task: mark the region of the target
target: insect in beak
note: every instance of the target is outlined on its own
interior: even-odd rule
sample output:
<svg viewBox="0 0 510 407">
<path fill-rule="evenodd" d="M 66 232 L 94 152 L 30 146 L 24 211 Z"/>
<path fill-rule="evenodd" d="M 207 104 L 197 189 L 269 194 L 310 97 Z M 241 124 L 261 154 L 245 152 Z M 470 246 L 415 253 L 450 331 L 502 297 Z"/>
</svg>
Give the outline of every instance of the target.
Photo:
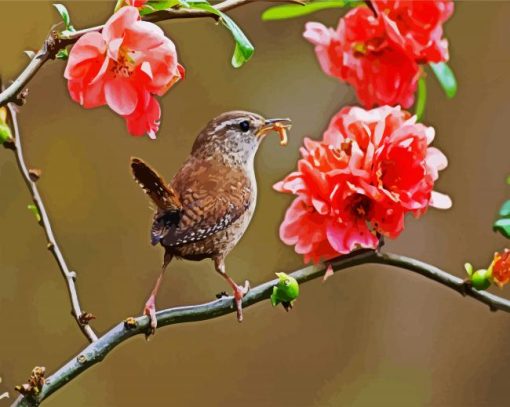
<svg viewBox="0 0 510 407">
<path fill-rule="evenodd" d="M 288 118 L 276 118 L 274 119 L 269 119 L 265 120 L 264 124 L 258 132 L 256 137 L 263 137 L 269 132 L 273 130 L 279 134 L 280 140 L 280 145 L 284 146 L 288 143 L 287 132 L 291 127 L 292 121 Z"/>
</svg>

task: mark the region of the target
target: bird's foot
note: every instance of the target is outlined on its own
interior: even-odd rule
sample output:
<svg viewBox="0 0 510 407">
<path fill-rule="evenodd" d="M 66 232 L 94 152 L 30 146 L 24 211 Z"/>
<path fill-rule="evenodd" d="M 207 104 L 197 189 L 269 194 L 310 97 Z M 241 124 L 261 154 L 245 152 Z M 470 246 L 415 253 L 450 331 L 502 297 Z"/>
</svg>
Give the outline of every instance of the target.
<svg viewBox="0 0 510 407">
<path fill-rule="evenodd" d="M 143 313 L 144 315 L 149 317 L 150 321 L 150 325 L 146 333 L 145 332 L 145 336 L 147 340 L 152 336 L 155 334 L 157 326 L 156 312 L 155 301 L 155 297 L 151 296 L 145 304 Z"/>
<path fill-rule="evenodd" d="M 250 284 L 246 280 L 244 286 L 240 286 L 236 285 L 234 287 L 234 299 L 236 307 L 237 313 L 237 318 L 239 322 L 243 322 L 242 302 L 243 298 L 248 292 L 250 288 Z"/>
</svg>

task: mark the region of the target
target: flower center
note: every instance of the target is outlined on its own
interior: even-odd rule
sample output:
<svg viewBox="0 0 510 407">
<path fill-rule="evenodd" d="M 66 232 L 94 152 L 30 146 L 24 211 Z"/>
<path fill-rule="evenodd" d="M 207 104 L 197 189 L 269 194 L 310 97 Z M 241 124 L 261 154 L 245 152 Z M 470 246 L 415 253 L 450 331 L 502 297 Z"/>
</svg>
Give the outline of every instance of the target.
<svg viewBox="0 0 510 407">
<path fill-rule="evenodd" d="M 113 61 L 113 64 L 111 68 L 112 73 L 116 76 L 120 76 L 126 78 L 130 77 L 133 72 L 135 68 L 135 62 L 130 56 L 128 51 L 122 48 L 120 48 L 118 56 L 117 61 Z"/>
<path fill-rule="evenodd" d="M 370 53 L 374 53 L 373 54 L 382 52 L 387 45 L 387 41 L 385 37 L 382 36 L 378 37 L 374 37 L 369 39 L 365 42 L 361 42 L 353 43 L 352 47 L 353 49 L 354 56 L 359 57 L 364 56 Z"/>
<path fill-rule="evenodd" d="M 352 198 L 352 206 L 351 206 L 353 213 L 355 217 L 364 219 L 366 216 L 370 208 L 370 203 L 371 205 L 370 199 L 364 195 L 358 194 L 356 196 Z"/>
</svg>

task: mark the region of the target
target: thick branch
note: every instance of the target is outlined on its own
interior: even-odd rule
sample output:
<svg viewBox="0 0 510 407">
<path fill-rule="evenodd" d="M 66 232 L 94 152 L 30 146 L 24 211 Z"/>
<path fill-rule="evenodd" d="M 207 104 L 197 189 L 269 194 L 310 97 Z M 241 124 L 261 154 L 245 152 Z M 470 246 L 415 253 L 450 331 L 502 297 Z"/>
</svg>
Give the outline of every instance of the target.
<svg viewBox="0 0 510 407">
<path fill-rule="evenodd" d="M 48 379 L 37 398 L 19 397 L 12 406 L 33 406 L 38 404 L 50 395 L 93 365 L 103 360 L 106 355 L 118 345 L 133 336 L 145 333 L 149 326 L 149 319 L 144 316 L 133 319 L 132 324 L 120 323 L 104 335 L 96 342 L 91 344 L 52 375 Z M 415 272 L 453 289 L 461 294 L 470 296 L 483 303 L 487 304 L 493 310 L 502 310 L 510 313 L 510 301 L 483 291 L 477 291 L 466 285 L 463 280 L 426 263 L 410 258 L 393 254 L 386 254 L 370 250 L 361 250 L 334 260 L 330 263 L 334 271 L 338 271 L 362 264 L 376 263 L 395 266 Z M 157 312 L 158 327 L 175 324 L 199 321 L 215 318 L 235 311 L 232 297 L 224 297 L 215 301 L 200 305 L 179 307 L 164 310 Z M 279 280 L 273 280 L 252 288 L 242 301 L 245 308 L 269 298 L 273 287 Z M 291 274 L 300 284 L 323 276 L 327 267 L 326 263 L 315 266 L 310 266 L 296 271 Z"/>
<path fill-rule="evenodd" d="M 54 235 L 48 215 L 34 179 L 34 175 L 38 178 L 38 174 L 30 171 L 27 166 L 24 159 L 16 109 L 10 103 L 8 107 L 15 139 L 14 144 L 11 148 L 15 154 L 18 167 L 31 194 L 33 201 L 37 208 L 40 216 L 40 224 L 44 229 L 47 241 L 47 246 L 53 255 L 66 281 L 71 302 L 73 315 L 80 328 L 87 338 L 92 342 L 98 339 L 92 328 L 88 325 L 87 314 L 82 312 L 79 301 L 75 283 L 76 273 L 70 270 L 66 262 Z"/>
<path fill-rule="evenodd" d="M 85 34 L 91 32 L 100 32 L 104 26 L 97 26 L 76 31 L 64 37 L 53 30 L 43 44 L 42 48 L 36 54 L 31 61 L 18 77 L 0 94 L 0 107 L 12 102 L 19 105 L 24 103 L 24 97 L 21 93 L 29 82 L 48 60 L 54 59 L 58 51 L 74 43 Z M 217 15 L 204 10 L 196 9 L 181 8 L 162 10 L 148 15 L 144 18 L 146 21 L 157 22 L 173 19 L 194 18 L 200 18 L 209 17 L 217 19 Z M 223 12 L 255 2 L 258 0 L 225 0 L 213 6 Z M 286 2 L 302 4 L 301 0 L 261 0 L 263 1 Z"/>
</svg>

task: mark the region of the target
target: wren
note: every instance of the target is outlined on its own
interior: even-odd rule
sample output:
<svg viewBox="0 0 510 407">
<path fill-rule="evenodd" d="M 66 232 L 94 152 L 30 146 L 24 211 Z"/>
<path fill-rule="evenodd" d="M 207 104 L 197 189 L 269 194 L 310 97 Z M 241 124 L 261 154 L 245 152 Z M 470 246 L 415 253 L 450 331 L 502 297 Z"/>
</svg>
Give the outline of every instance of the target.
<svg viewBox="0 0 510 407">
<path fill-rule="evenodd" d="M 212 259 L 216 270 L 232 287 L 238 320 L 243 321 L 242 300 L 249 289 L 248 281 L 240 287 L 225 271 L 225 259 L 245 233 L 255 210 L 257 194 L 257 186 L 254 169 L 254 158 L 263 137 L 273 130 L 279 133 L 282 145 L 287 144 L 286 131 L 291 125 L 290 119 L 265 119 L 258 114 L 242 111 L 231 111 L 220 115 L 210 121 L 197 137 L 193 145 L 191 153 L 169 184 L 154 170 L 139 158 L 131 158 L 131 167 L 135 179 L 157 207 L 151 230 L 151 241 L 153 245 L 161 244 L 165 250 L 162 268 L 153 290 L 144 308 L 144 314 L 150 318 L 150 330 L 148 335 L 153 334 L 157 326 L 155 301 L 165 270 L 174 257 L 194 261 Z"/>
</svg>

